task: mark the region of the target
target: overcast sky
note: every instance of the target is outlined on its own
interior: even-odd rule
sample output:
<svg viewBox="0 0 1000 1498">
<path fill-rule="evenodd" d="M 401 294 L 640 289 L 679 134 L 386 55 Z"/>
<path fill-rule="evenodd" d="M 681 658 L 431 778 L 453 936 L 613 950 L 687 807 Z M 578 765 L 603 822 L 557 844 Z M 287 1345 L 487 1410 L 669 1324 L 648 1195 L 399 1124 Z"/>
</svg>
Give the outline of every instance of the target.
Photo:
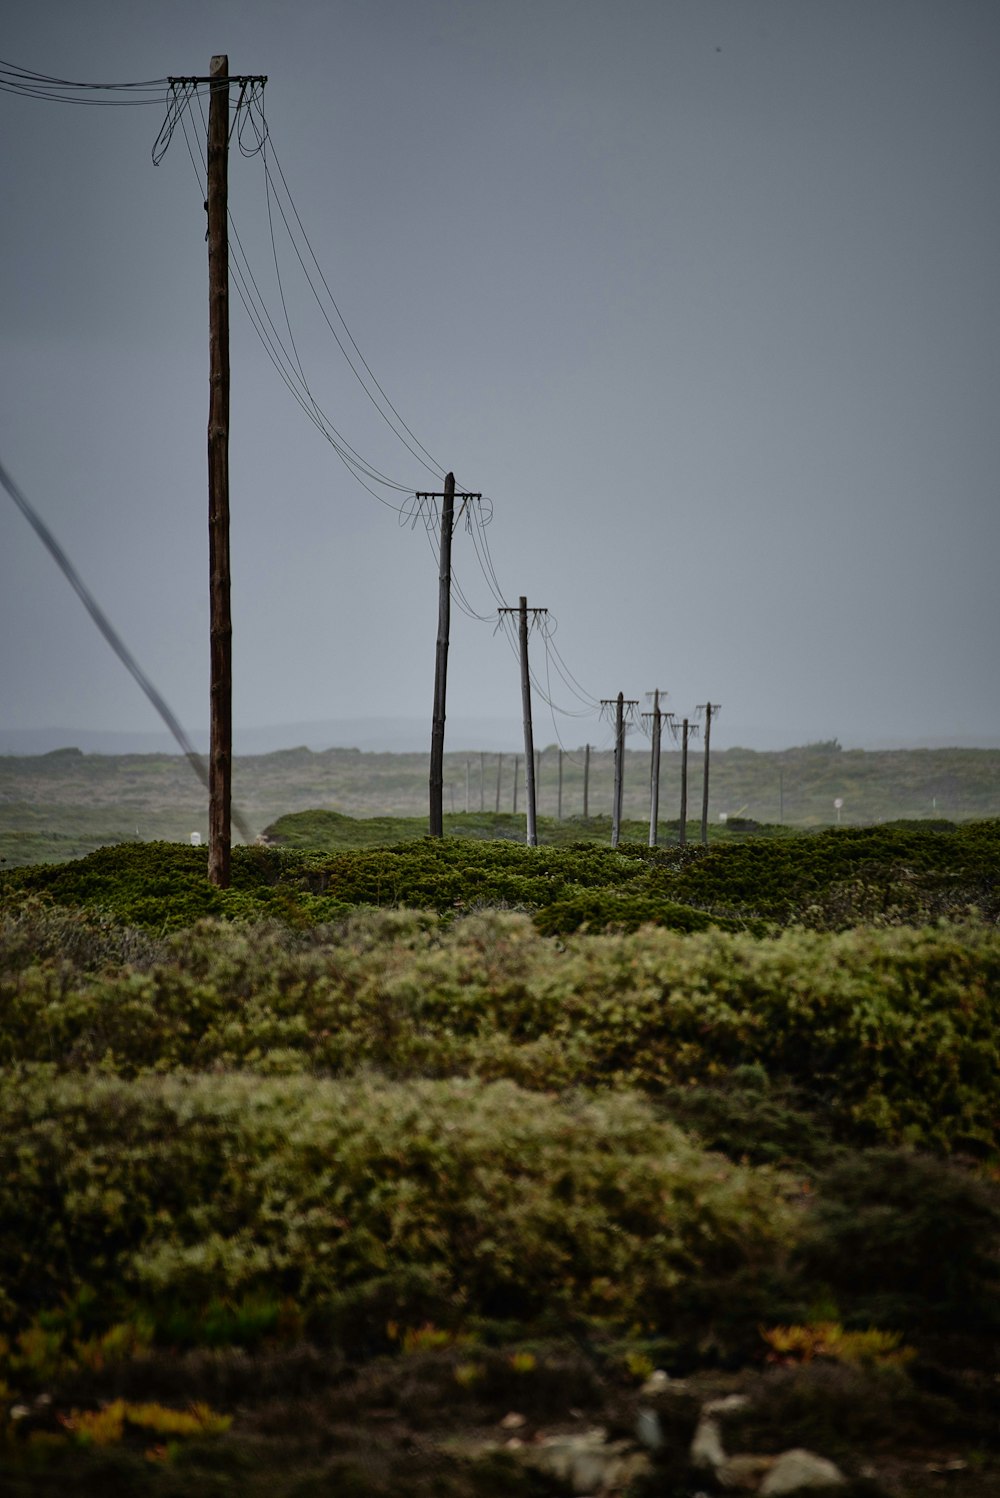
<svg viewBox="0 0 1000 1498">
<path fill-rule="evenodd" d="M 994 0 L 499 0 L 127 0 L 7 0 L 1 53 L 17 65 L 66 79 L 116 83 L 207 72 L 212 53 L 228 52 L 232 74 L 264 73 L 271 142 L 322 270 L 367 364 L 421 445 L 493 504 L 488 543 L 503 596 L 551 609 L 559 650 L 588 700 L 663 688 L 678 715 L 710 697 L 723 705 L 718 741 L 879 743 L 1000 740 L 997 559 L 1000 554 L 1000 203 L 1000 9 Z M 165 107 L 91 108 L 1 93 L 0 458 L 55 532 L 141 663 L 193 731 L 208 723 L 207 497 L 207 275 L 203 194 L 179 130 L 158 168 L 150 154 Z M 431 716 L 438 571 L 426 538 L 364 492 L 282 385 L 234 292 L 232 311 L 232 514 L 235 723 L 244 727 L 344 717 Z M 13 504 L 0 492 L 0 714 L 4 728 L 155 729 L 161 725 Z M 297 347 L 314 398 L 364 459 L 408 489 L 441 487 L 382 423 L 322 321 L 279 223 L 278 258 Z M 517 665 L 502 636 L 453 611 L 449 716 L 518 716 Z M 267 226 L 264 169 L 233 149 L 231 214 L 276 325 L 285 330 Z M 453 558 L 462 589 L 480 614 L 495 608 L 471 535 L 459 528 Z M 597 739 L 593 718 L 557 717 L 564 744 Z M 536 703 L 536 742 L 553 742 L 552 718 Z M 549 677 L 559 707 L 582 707 L 560 678 Z M 536 636 L 532 662 L 544 684 L 546 653 Z"/>
</svg>

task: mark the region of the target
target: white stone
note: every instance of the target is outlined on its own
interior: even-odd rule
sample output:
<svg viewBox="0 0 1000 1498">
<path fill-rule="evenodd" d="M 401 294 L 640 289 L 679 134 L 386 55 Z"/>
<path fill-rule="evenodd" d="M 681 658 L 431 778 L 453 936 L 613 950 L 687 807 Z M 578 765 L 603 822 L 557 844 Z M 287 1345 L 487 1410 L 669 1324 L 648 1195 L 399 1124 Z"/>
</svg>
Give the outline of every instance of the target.
<svg viewBox="0 0 1000 1498">
<path fill-rule="evenodd" d="M 747 1407 L 750 1401 L 747 1395 L 734 1393 L 726 1396 L 711 1400 L 705 1403 L 702 1408 L 702 1415 L 707 1416 L 722 1415 L 734 1412 Z"/>
<path fill-rule="evenodd" d="M 844 1486 L 847 1480 L 835 1464 L 803 1448 L 793 1448 L 780 1455 L 760 1487 L 761 1498 L 777 1498 L 807 1490 Z"/>
<path fill-rule="evenodd" d="M 662 1430 L 658 1414 L 655 1410 L 643 1407 L 638 1410 L 635 1426 L 635 1435 L 640 1444 L 649 1450 L 658 1450 L 664 1445 Z"/>
<path fill-rule="evenodd" d="M 690 1460 L 693 1466 L 700 1469 L 715 1471 L 724 1464 L 726 1457 L 721 1441 L 720 1429 L 716 1420 L 710 1417 L 702 1416 L 694 1435 L 690 1450 Z"/>
</svg>

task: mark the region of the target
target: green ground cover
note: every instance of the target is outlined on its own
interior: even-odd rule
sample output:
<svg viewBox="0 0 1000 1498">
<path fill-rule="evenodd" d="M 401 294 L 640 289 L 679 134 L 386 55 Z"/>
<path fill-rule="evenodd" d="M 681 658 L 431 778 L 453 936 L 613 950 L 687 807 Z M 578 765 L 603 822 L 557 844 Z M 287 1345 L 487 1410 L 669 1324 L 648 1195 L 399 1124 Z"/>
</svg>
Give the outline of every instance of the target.
<svg viewBox="0 0 1000 1498">
<path fill-rule="evenodd" d="M 230 892 L 207 886 L 204 848 L 134 843 L 4 874 L 0 916 L 0 1490 L 15 1493 L 270 1494 L 270 1498 L 557 1495 L 567 1488 L 498 1450 L 475 1455 L 469 1433 L 498 1435 L 508 1411 L 527 1411 L 527 1432 L 600 1423 L 622 1436 L 633 1431 L 643 1378 L 656 1366 L 687 1382 L 658 1406 L 665 1442 L 634 1498 L 695 1493 L 706 1483 L 686 1465 L 699 1391 L 750 1395 L 733 1429 L 745 1451 L 809 1445 L 841 1463 L 857 1498 L 930 1498 L 943 1463 L 955 1498 L 987 1498 L 1000 1480 L 996 1362 L 1000 1336 L 1000 951 L 996 899 L 1000 826 L 990 823 L 853 828 L 692 848 L 524 846 L 463 836 L 366 847 L 236 848 Z"/>
</svg>

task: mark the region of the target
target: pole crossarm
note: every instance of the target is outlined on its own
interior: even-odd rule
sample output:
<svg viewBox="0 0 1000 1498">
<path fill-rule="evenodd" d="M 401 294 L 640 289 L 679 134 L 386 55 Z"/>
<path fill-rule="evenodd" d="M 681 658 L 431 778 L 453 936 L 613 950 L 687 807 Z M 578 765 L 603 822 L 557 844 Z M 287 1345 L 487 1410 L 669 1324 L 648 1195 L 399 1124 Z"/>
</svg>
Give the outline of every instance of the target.
<svg viewBox="0 0 1000 1498">
<path fill-rule="evenodd" d="M 269 75 L 189 75 L 187 76 L 168 76 L 167 82 L 171 88 L 180 85 L 191 85 L 233 83 L 237 83 L 244 87 L 249 84 L 267 85 Z"/>
</svg>

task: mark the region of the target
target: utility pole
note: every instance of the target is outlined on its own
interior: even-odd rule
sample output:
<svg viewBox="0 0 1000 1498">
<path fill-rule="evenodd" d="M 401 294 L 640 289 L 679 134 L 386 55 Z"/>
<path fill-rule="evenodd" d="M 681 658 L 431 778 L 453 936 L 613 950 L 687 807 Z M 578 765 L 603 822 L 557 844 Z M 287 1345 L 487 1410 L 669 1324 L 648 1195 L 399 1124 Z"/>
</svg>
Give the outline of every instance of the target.
<svg viewBox="0 0 1000 1498">
<path fill-rule="evenodd" d="M 615 709 L 614 790 L 612 820 L 611 846 L 615 848 L 619 845 L 623 798 L 623 770 L 626 715 L 631 716 L 631 710 L 638 705 L 638 700 L 625 699 L 620 691 L 616 699 L 602 699 L 602 709 Z"/>
<path fill-rule="evenodd" d="M 211 58 L 207 162 L 207 204 L 208 228 L 210 392 L 208 447 L 210 613 L 209 881 L 225 890 L 230 884 L 232 738 L 232 642 L 229 519 L 229 415 L 230 411 L 228 213 L 229 58 L 224 53 Z"/>
<path fill-rule="evenodd" d="M 466 774 L 465 778 L 466 782 L 465 787 L 465 811 L 467 815 L 470 810 L 470 762 L 467 758 L 465 768 Z"/>
<path fill-rule="evenodd" d="M 496 798 L 495 803 L 495 812 L 499 815 L 500 809 L 502 769 L 503 754 L 498 752 L 497 761 Z"/>
<path fill-rule="evenodd" d="M 701 844 L 707 847 L 708 837 L 707 831 L 708 823 L 709 793 L 710 749 L 710 738 L 713 715 L 717 715 L 721 709 L 721 705 L 708 702 L 698 707 L 699 714 L 704 713 L 704 753 L 703 796 L 701 826 Z"/>
<path fill-rule="evenodd" d="M 650 806 L 650 815 L 648 847 L 653 848 L 657 847 L 658 829 L 658 813 L 660 777 L 661 738 L 662 732 L 663 716 L 660 710 L 660 692 L 657 688 L 653 694 L 653 712 L 642 716 L 650 720 L 651 732 Z"/>
<path fill-rule="evenodd" d="M 681 797 L 679 827 L 679 845 L 683 847 L 686 843 L 688 745 L 690 736 L 697 733 L 697 725 L 692 725 L 687 718 L 683 718 L 681 726 Z M 671 717 L 669 721 L 672 733 L 676 740 L 677 734 L 677 724 Z"/>
<path fill-rule="evenodd" d="M 429 785 L 429 832 L 432 837 L 443 837 L 443 762 L 445 730 L 447 667 L 450 632 L 451 552 L 454 518 L 455 479 L 450 471 L 445 477 L 441 523 L 439 559 L 439 607 L 435 670 Z M 417 495 L 418 503 L 423 496 Z"/>
<path fill-rule="evenodd" d="M 209 367 L 210 393 L 207 441 L 208 459 L 210 622 L 210 742 L 208 771 L 209 813 L 208 877 L 214 886 L 227 889 L 230 879 L 232 800 L 232 648 L 229 475 L 230 362 L 229 355 L 228 148 L 230 133 L 229 88 L 234 81 L 241 85 L 241 102 L 247 87 L 266 85 L 266 75 L 230 77 L 227 53 L 211 57 L 209 76 L 170 77 L 168 81 L 176 105 L 176 88 L 208 84 L 210 93 L 206 159 L 206 196 L 209 297 Z"/>
<path fill-rule="evenodd" d="M 584 766 L 583 807 L 583 816 L 585 823 L 589 818 L 589 781 L 591 745 L 585 744 Z"/>
<path fill-rule="evenodd" d="M 512 798 L 512 811 L 515 816 L 517 812 L 518 786 L 520 763 L 520 756 L 515 755 Z"/>
<path fill-rule="evenodd" d="M 557 820 L 561 822 L 563 814 L 563 751 L 561 746 L 558 751 L 558 780 L 557 803 Z"/>
<path fill-rule="evenodd" d="M 518 610 L 506 606 L 497 610 L 500 616 L 517 613 L 519 618 L 520 659 L 525 755 L 527 814 L 526 833 L 526 846 L 537 846 L 535 762 L 533 736 L 528 647 L 529 613 L 526 597 L 520 596 Z M 549 612 L 546 608 L 532 607 L 533 622 L 537 622 L 539 616 Z M 516 785 L 515 781 L 515 810 L 516 806 Z"/>
<path fill-rule="evenodd" d="M 431 836 L 443 837 L 443 762 L 445 733 L 448 653 L 450 638 L 451 554 L 454 522 L 455 481 L 453 472 L 445 476 L 443 492 L 418 491 L 415 496 L 418 505 L 425 501 L 442 501 L 439 559 L 439 606 L 436 651 L 429 784 L 429 832 Z M 464 504 L 473 499 L 481 499 L 481 494 L 464 493 L 460 496 Z"/>
</svg>

